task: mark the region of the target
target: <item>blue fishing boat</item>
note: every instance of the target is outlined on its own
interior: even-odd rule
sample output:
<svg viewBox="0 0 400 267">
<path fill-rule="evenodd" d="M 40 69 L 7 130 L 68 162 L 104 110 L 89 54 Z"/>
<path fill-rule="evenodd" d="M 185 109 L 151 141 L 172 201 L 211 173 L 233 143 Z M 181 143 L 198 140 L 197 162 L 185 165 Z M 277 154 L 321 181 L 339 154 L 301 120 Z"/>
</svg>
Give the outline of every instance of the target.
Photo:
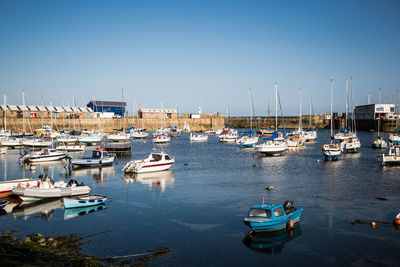
<svg viewBox="0 0 400 267">
<path fill-rule="evenodd" d="M 280 231 L 286 229 L 290 224 L 290 220 L 293 224 L 299 223 L 303 208 L 296 209 L 291 201 L 286 201 L 283 206 L 280 204 L 266 203 L 262 202 L 264 203 L 255 205 L 250 208 L 248 216 L 244 219 L 244 223 L 250 227 L 252 231 L 259 232 L 269 232 Z"/>
<path fill-rule="evenodd" d="M 87 196 L 66 197 L 63 200 L 65 209 L 66 208 L 74 208 L 85 207 L 103 204 L 107 201 L 107 197 L 103 196 L 95 195 L 91 195 Z"/>
</svg>

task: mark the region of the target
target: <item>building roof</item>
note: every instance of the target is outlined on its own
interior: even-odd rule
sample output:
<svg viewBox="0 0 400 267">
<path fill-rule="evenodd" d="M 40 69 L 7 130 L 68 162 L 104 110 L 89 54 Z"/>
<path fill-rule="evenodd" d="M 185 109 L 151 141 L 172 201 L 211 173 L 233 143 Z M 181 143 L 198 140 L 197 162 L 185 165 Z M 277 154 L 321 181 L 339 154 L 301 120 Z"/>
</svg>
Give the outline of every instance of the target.
<svg viewBox="0 0 400 267">
<path fill-rule="evenodd" d="M 40 111 L 47 112 L 78 112 L 76 113 L 85 112 L 93 112 L 92 108 L 86 107 L 73 107 L 53 106 L 44 106 L 24 105 L 6 105 L 0 104 L 0 110 L 3 111 L 25 111 L 36 112 Z"/>
<path fill-rule="evenodd" d="M 91 101 L 86 105 L 93 104 L 95 106 L 115 106 L 122 107 L 120 106 L 124 107 L 126 106 L 126 102 L 110 101 Z"/>
<path fill-rule="evenodd" d="M 178 109 L 139 109 L 139 112 L 150 113 L 178 113 L 177 110 Z"/>
</svg>

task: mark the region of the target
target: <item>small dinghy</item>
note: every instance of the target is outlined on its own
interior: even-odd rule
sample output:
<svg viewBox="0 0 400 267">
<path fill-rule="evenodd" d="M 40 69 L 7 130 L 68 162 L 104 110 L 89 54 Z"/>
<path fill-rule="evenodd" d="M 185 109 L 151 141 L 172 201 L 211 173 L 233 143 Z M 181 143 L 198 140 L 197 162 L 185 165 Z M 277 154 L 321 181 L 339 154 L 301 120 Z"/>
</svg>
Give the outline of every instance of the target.
<svg viewBox="0 0 400 267">
<path fill-rule="evenodd" d="M 108 198 L 104 196 L 95 195 L 91 195 L 89 196 L 81 196 L 71 197 L 67 197 L 63 199 L 65 209 L 66 208 L 77 208 L 90 206 L 99 205 L 105 203 L 108 199 Z"/>
<path fill-rule="evenodd" d="M 303 208 L 297 209 L 293 206 L 292 201 L 286 201 L 284 205 L 271 203 L 266 203 L 262 202 L 264 203 L 255 205 L 250 208 L 248 216 L 244 218 L 244 223 L 250 227 L 252 231 L 259 232 L 272 232 L 285 230 L 289 225 L 291 220 L 293 224 L 299 223 Z"/>
<path fill-rule="evenodd" d="M 41 179 L 39 186 L 23 187 L 17 187 L 13 188 L 12 192 L 16 195 L 20 197 L 25 203 L 38 201 L 39 200 L 50 198 L 57 198 L 74 196 L 81 195 L 87 195 L 91 190 L 89 187 L 82 184 L 78 184 L 76 180 L 71 180 L 67 183 L 62 181 L 54 182 L 51 178 L 47 177 Z"/>
<path fill-rule="evenodd" d="M 149 155 L 149 157 L 143 160 L 137 160 L 128 162 L 122 169 L 125 173 L 139 173 L 152 172 L 168 170 L 174 163 L 174 158 L 172 158 L 165 152 L 154 152 Z"/>
</svg>

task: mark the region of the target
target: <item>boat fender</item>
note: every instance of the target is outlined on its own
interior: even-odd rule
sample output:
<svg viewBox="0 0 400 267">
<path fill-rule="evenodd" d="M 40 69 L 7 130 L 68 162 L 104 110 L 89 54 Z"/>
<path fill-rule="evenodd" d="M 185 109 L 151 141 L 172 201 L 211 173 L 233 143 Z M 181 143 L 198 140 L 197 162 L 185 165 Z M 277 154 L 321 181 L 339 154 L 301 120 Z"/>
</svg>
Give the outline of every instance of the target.
<svg viewBox="0 0 400 267">
<path fill-rule="evenodd" d="M 19 189 L 21 186 L 21 184 L 19 182 L 17 186 Z"/>
<path fill-rule="evenodd" d="M 40 181 L 37 181 L 37 185 L 39 188 L 40 184 Z"/>
<path fill-rule="evenodd" d="M 287 229 L 293 229 L 294 225 L 293 220 L 289 220 L 288 224 L 287 225 Z"/>
<path fill-rule="evenodd" d="M 101 165 L 102 164 L 102 160 L 99 160 L 99 164 Z"/>
<path fill-rule="evenodd" d="M 26 187 L 29 187 L 30 186 L 29 181 L 27 184 L 26 182 Z"/>
<path fill-rule="evenodd" d="M 374 228 L 376 227 L 376 224 L 373 220 L 371 223 L 371 227 Z"/>
</svg>

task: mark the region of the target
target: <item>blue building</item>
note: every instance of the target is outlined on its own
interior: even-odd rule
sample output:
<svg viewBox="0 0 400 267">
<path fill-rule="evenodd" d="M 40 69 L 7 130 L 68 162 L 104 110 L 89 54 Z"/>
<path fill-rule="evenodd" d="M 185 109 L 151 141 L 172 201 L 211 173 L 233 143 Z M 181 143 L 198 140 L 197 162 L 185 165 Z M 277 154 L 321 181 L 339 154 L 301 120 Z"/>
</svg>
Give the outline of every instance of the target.
<svg viewBox="0 0 400 267">
<path fill-rule="evenodd" d="M 87 107 L 91 108 L 94 112 L 104 112 L 113 113 L 118 116 L 124 117 L 125 114 L 126 102 L 106 101 L 90 101 L 87 105 Z"/>
</svg>

